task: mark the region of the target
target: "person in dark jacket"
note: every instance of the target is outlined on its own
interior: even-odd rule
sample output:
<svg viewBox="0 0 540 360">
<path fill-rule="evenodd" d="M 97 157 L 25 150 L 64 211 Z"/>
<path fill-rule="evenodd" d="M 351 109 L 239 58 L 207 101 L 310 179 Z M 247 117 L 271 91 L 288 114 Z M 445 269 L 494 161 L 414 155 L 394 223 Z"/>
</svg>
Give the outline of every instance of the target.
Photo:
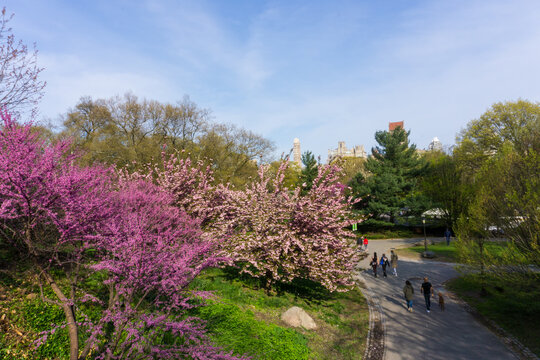
<svg viewBox="0 0 540 360">
<path fill-rule="evenodd" d="M 372 259 L 370 263 L 373 269 L 374 276 L 377 277 L 377 268 L 378 264 L 377 260 L 378 260 L 377 254 L 375 251 Z"/>
<path fill-rule="evenodd" d="M 433 294 L 434 293 L 432 284 L 428 281 L 428 277 L 424 277 L 424 281 L 421 286 L 421 293 L 423 293 L 425 300 L 427 313 L 430 313 L 430 308 L 431 302 L 430 304 L 430 299 Z"/>
<path fill-rule="evenodd" d="M 412 286 L 409 280 L 407 280 L 403 289 L 404 296 L 406 300 L 407 308 L 408 312 L 412 312 L 413 310 L 412 305 L 413 307 L 414 288 Z"/>
<path fill-rule="evenodd" d="M 447 246 L 451 245 L 450 244 L 451 231 L 447 228 L 444 234 L 446 241 Z"/>
<path fill-rule="evenodd" d="M 383 254 L 380 261 L 380 264 L 383 270 L 383 275 L 386 279 L 387 275 L 386 269 L 389 264 L 388 258 L 387 258 L 385 254 Z"/>
</svg>

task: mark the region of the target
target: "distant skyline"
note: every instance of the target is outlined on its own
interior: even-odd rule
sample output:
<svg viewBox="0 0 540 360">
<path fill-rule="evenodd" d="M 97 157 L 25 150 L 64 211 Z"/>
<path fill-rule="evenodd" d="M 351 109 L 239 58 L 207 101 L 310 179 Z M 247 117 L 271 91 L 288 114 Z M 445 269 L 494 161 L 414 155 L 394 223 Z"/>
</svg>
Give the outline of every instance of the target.
<svg viewBox="0 0 540 360">
<path fill-rule="evenodd" d="M 375 145 L 374 132 L 388 129 L 388 122 L 404 121 L 406 130 L 411 130 L 411 142 L 425 149 L 435 136 L 445 145 L 453 145 L 457 132 L 471 120 L 477 118 L 495 102 L 525 99 L 535 102 L 540 100 L 540 8 L 539 1 L 468 0 L 446 1 L 255 1 L 97 0 L 9 0 L 1 3 L 15 16 L 10 24 L 16 37 L 29 45 L 35 42 L 39 51 L 38 64 L 46 68 L 41 77 L 48 83 L 40 106 L 41 116 L 59 125 L 59 116 L 75 105 L 80 97 L 105 98 L 131 91 L 138 96 L 165 102 L 176 102 L 186 94 L 201 107 L 211 109 L 215 121 L 237 124 L 276 142 L 276 157 L 291 150 L 296 136 L 301 140 L 302 152 L 309 150 L 325 162 L 328 152 L 342 140 L 351 145 L 364 145 L 367 152 Z"/>
</svg>

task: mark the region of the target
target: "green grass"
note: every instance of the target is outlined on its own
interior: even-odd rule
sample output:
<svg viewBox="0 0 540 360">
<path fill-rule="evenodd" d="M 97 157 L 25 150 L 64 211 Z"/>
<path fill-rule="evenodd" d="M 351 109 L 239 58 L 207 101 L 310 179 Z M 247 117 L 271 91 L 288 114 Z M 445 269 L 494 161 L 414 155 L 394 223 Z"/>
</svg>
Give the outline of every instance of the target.
<svg viewBox="0 0 540 360">
<path fill-rule="evenodd" d="M 214 291 L 219 300 L 197 310 L 197 315 L 208 321 L 209 330 L 215 342 L 238 354 L 246 353 L 258 359 L 359 359 L 363 351 L 369 323 L 367 305 L 363 296 L 357 289 L 344 293 L 330 294 L 319 285 L 303 281 L 297 282 L 293 285 L 279 285 L 277 294 L 267 294 L 256 279 L 240 277 L 233 273 L 217 269 L 211 269 L 198 277 L 192 285 L 193 289 Z M 293 329 L 286 326 L 280 319 L 281 313 L 293 306 L 299 306 L 309 313 L 314 319 L 318 326 L 316 330 Z"/>
<path fill-rule="evenodd" d="M 457 249 L 453 240 L 448 247 L 445 242 L 437 243 L 433 245 L 428 245 L 428 251 L 434 252 L 437 260 L 441 261 L 456 262 L 460 262 Z M 506 247 L 506 244 L 499 242 L 487 242 L 485 246 L 488 253 L 496 256 L 501 255 Z M 408 253 L 416 254 L 416 256 L 420 256 L 421 253 L 425 251 L 425 247 L 423 245 L 417 246 L 410 247 L 403 249 L 399 249 L 398 253 L 404 254 Z"/>
<path fill-rule="evenodd" d="M 480 296 L 481 283 L 480 276 L 476 274 L 471 274 L 451 280 L 448 284 L 448 288 L 466 301 L 482 315 L 492 320 L 518 339 L 537 355 L 540 356 L 540 300 L 540 276 L 521 275 L 513 274 L 513 280 L 503 280 L 488 276 L 486 280 L 487 295 Z"/>
</svg>

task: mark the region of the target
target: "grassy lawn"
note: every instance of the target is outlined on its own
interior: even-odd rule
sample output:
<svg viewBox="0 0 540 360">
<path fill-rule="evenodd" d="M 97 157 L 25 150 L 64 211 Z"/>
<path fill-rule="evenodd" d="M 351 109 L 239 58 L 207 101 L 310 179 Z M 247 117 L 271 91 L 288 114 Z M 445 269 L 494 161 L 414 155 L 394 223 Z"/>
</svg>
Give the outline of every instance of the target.
<svg viewBox="0 0 540 360">
<path fill-rule="evenodd" d="M 428 250 L 434 252 L 436 256 L 436 260 L 440 261 L 453 262 L 459 262 L 458 253 L 456 246 L 453 240 L 448 247 L 445 242 L 437 243 L 433 245 L 428 245 Z M 407 256 L 420 257 L 421 254 L 425 249 L 423 245 L 419 246 L 415 246 L 396 250 L 400 254 Z M 505 243 L 499 242 L 489 242 L 485 244 L 486 248 L 486 251 L 494 255 L 497 255 L 502 253 L 506 246 Z"/>
<path fill-rule="evenodd" d="M 540 276 L 516 276 L 512 281 L 506 281 L 491 277 L 487 277 L 486 284 L 487 295 L 483 296 L 480 295 L 481 284 L 479 276 L 473 274 L 457 278 L 448 283 L 447 287 L 465 300 L 482 315 L 494 321 L 499 325 L 518 339 L 537 355 L 540 356 L 540 300 Z"/>
<path fill-rule="evenodd" d="M 246 353 L 258 359 L 360 359 L 365 345 L 369 322 L 369 315 L 366 301 L 358 289 L 345 293 L 329 294 L 321 287 L 308 283 L 299 283 L 294 286 L 284 286 L 278 290 L 277 294 L 269 295 L 252 280 L 238 278 L 218 269 L 213 269 L 206 272 L 195 281 L 193 287 L 200 290 L 214 290 L 219 299 L 211 305 L 197 309 L 197 315 L 208 321 L 209 328 L 215 341 L 229 350 L 233 350 L 237 354 Z M 318 328 L 314 330 L 295 329 L 287 327 L 280 319 L 281 313 L 293 306 L 300 306 L 315 320 Z"/>
</svg>

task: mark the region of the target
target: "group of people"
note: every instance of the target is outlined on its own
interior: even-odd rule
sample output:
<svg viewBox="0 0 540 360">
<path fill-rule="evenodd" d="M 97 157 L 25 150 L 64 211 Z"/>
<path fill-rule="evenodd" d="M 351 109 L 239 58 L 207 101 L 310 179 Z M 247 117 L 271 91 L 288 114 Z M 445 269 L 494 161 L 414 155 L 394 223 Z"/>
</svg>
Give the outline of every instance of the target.
<svg viewBox="0 0 540 360">
<path fill-rule="evenodd" d="M 375 251 L 370 263 L 373 269 L 374 276 L 377 277 L 377 269 L 379 265 L 382 267 L 383 275 L 386 279 L 387 275 L 387 267 L 392 267 L 394 277 L 397 276 L 398 256 L 392 249 L 391 252 L 391 256 L 390 261 L 384 253 L 383 253 L 379 261 Z"/>
<path fill-rule="evenodd" d="M 374 276 L 377 277 L 377 270 L 379 266 L 381 266 L 384 278 L 387 278 L 387 268 L 391 267 L 393 271 L 393 275 L 397 277 L 398 256 L 392 249 L 390 259 L 383 253 L 380 259 L 378 257 L 376 252 L 374 252 L 370 262 L 371 268 L 372 266 Z M 421 286 L 420 291 L 424 296 L 427 314 L 431 312 L 431 298 L 434 294 L 434 290 L 432 284 L 429 282 L 427 277 L 424 277 L 424 281 Z M 406 280 L 403 292 L 405 298 L 408 312 L 412 312 L 414 293 L 414 289 L 410 281 Z M 444 310 L 444 300 L 441 293 L 439 293 L 439 304 L 442 310 Z"/>
<path fill-rule="evenodd" d="M 432 284 L 428 281 L 428 277 L 424 277 L 423 282 L 420 288 L 420 292 L 424 295 L 425 304 L 427 313 L 430 313 L 431 307 L 431 298 L 434 294 L 434 290 Z M 407 306 L 407 310 L 410 312 L 413 312 L 413 307 L 414 289 L 410 281 L 406 279 L 405 285 L 403 291 Z M 441 308 L 441 310 L 444 310 L 444 299 L 441 293 L 439 293 L 439 305 Z"/>
<path fill-rule="evenodd" d="M 368 240 L 366 236 L 361 236 L 357 238 L 357 246 L 361 249 L 367 252 L 368 246 Z"/>
</svg>

